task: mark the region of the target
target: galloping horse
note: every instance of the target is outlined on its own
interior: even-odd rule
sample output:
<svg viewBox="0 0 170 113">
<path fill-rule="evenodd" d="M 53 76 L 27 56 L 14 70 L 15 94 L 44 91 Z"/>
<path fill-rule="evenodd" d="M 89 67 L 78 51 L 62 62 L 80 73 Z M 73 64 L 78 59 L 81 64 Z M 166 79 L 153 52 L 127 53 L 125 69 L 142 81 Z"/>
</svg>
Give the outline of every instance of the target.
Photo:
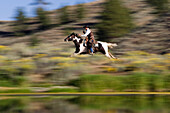
<svg viewBox="0 0 170 113">
<path fill-rule="evenodd" d="M 68 36 L 68 37 L 63 40 L 66 41 L 73 41 L 75 45 L 76 49 L 76 51 L 70 56 L 75 56 L 81 54 L 88 54 L 88 52 L 87 47 L 83 46 L 83 39 L 76 34 L 77 33 L 73 33 Z M 117 58 L 115 57 L 107 50 L 110 48 L 116 47 L 117 45 L 115 42 L 114 44 L 105 42 L 97 41 L 98 45 L 99 46 L 94 48 L 94 53 L 99 52 L 100 52 L 106 56 L 106 57 L 111 58 Z"/>
</svg>

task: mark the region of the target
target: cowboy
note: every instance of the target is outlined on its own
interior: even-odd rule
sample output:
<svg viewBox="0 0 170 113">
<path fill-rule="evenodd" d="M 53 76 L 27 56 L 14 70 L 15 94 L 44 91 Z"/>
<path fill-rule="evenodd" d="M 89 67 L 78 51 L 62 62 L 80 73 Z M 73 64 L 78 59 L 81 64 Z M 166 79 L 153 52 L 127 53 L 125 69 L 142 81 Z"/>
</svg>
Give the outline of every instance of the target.
<svg viewBox="0 0 170 113">
<path fill-rule="evenodd" d="M 93 45 L 98 46 L 94 44 L 96 44 L 96 42 L 94 38 L 93 32 L 90 30 L 89 26 L 85 25 L 83 28 L 86 30 L 82 32 L 85 34 L 80 36 L 82 36 L 86 37 L 85 42 L 87 44 L 87 48 L 90 49 L 92 55 L 93 53 Z"/>
</svg>

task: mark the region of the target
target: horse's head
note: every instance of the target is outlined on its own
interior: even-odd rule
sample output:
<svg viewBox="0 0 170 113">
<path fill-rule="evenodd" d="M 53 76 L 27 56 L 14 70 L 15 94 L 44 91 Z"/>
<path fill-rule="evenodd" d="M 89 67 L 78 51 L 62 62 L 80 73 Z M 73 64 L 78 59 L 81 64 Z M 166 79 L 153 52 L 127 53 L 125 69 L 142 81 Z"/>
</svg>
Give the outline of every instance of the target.
<svg viewBox="0 0 170 113">
<path fill-rule="evenodd" d="M 76 35 L 73 31 L 73 33 L 68 36 L 68 37 L 63 40 L 65 41 L 73 41 L 74 37 L 75 38 Z"/>
<path fill-rule="evenodd" d="M 73 33 L 68 36 L 68 37 L 63 40 L 66 41 L 75 41 L 80 42 L 81 39 L 82 41 L 81 36 L 80 38 L 77 33 L 76 35 L 73 31 Z"/>
</svg>

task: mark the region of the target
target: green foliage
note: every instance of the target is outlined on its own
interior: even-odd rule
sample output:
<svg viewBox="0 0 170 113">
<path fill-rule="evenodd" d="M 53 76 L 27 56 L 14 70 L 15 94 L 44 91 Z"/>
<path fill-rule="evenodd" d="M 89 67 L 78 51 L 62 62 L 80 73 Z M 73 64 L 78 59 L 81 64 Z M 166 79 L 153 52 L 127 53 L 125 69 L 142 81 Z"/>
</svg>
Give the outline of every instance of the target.
<svg viewBox="0 0 170 113">
<path fill-rule="evenodd" d="M 0 90 L 0 93 L 31 93 L 33 92 L 29 89 L 12 89 L 8 90 Z"/>
<path fill-rule="evenodd" d="M 156 7 L 158 10 L 158 12 L 162 13 L 168 11 L 168 10 L 170 7 L 169 8 L 170 2 L 169 0 L 147 0 L 147 2 L 151 4 L 151 5 Z"/>
<path fill-rule="evenodd" d="M 39 40 L 37 36 L 33 35 L 31 38 L 30 36 L 29 43 L 30 41 L 29 45 L 32 46 L 36 46 L 41 43 L 41 42 L 40 38 Z"/>
<path fill-rule="evenodd" d="M 3 64 L 1 64 L 0 71 L 0 86 L 21 86 L 25 85 L 25 81 L 29 80 L 27 79 L 26 79 L 25 75 L 28 74 L 35 69 L 35 66 L 31 59 L 26 59 L 12 60 L 6 59 L 0 62 Z"/>
<path fill-rule="evenodd" d="M 68 7 L 66 6 L 60 9 L 60 20 L 61 24 L 65 24 L 70 22 L 68 10 Z"/>
<path fill-rule="evenodd" d="M 80 87 L 80 91 L 87 92 L 94 92 L 117 91 L 157 91 L 164 90 L 169 91 L 169 89 L 164 87 L 163 84 L 168 83 L 167 81 L 164 81 L 164 76 L 151 74 L 143 73 L 136 73 L 136 74 L 121 76 L 100 75 L 85 75 L 80 77 L 80 78 L 77 82 L 79 83 L 75 84 L 79 86 L 77 87 Z M 170 77 L 169 74 L 168 77 Z"/>
<path fill-rule="evenodd" d="M 170 75 L 166 74 L 168 75 L 164 75 L 163 78 L 163 82 L 164 80 L 163 84 L 163 88 L 168 91 L 170 91 Z"/>
<path fill-rule="evenodd" d="M 13 85 L 20 86 L 22 86 L 26 80 L 26 78 L 21 76 L 16 76 L 12 78 L 11 83 L 13 83 Z"/>
<path fill-rule="evenodd" d="M 134 27 L 132 23 L 132 19 L 129 13 L 128 9 L 127 9 L 120 4 L 122 3 L 118 0 L 107 0 L 107 1 L 104 5 L 104 10 L 102 14 L 102 18 L 101 23 L 99 23 L 97 27 L 98 30 L 97 34 L 100 40 L 106 40 L 106 41 L 110 39 L 122 36 L 128 33 Z"/>
<path fill-rule="evenodd" d="M 170 91 L 170 76 L 168 75 L 169 71 L 169 58 L 170 54 L 161 55 L 151 54 L 141 51 L 132 51 L 122 56 L 117 59 L 109 59 L 102 55 L 97 54 L 93 57 L 88 55 L 79 55 L 75 57 L 69 57 L 74 50 L 71 48 L 64 48 L 51 44 L 41 43 L 35 47 L 31 47 L 26 44 L 19 43 L 10 47 L 6 46 L 0 46 L 0 86 L 23 86 L 34 83 L 39 84 L 41 88 L 45 84 L 50 84 L 51 86 L 56 85 L 66 85 L 69 81 L 79 77 L 82 74 L 99 73 L 103 73 L 107 74 L 112 75 L 118 74 L 118 76 L 114 76 L 96 75 L 92 76 L 87 75 L 86 79 L 81 79 L 83 83 L 78 80 L 68 85 L 76 85 L 77 87 L 81 87 L 81 91 L 165 91 Z M 151 74 L 131 75 L 135 72 L 141 73 L 143 72 Z M 121 76 L 121 72 L 127 75 L 128 76 Z M 28 79 L 26 75 L 32 75 Z M 87 82 L 83 80 L 93 79 Z M 72 29 L 66 27 L 65 29 Z M 4 51 L 9 50 L 4 53 Z M 94 85 L 92 84 L 94 80 Z M 32 45 L 36 44 L 37 42 Z"/>
<path fill-rule="evenodd" d="M 12 76 L 7 78 L 6 76 L 6 78 L 4 77 L 0 77 L 1 78 L 0 82 L 0 86 L 10 87 L 21 86 L 23 85 L 26 80 L 26 78 L 22 76 L 18 76 L 14 75 Z M 2 76 L 2 74 L 0 74 L 0 76 Z"/>
<path fill-rule="evenodd" d="M 49 17 L 48 16 L 47 12 L 42 8 L 37 8 L 36 13 L 38 17 L 39 21 L 41 24 L 40 29 L 48 29 L 50 26 L 51 22 Z"/>
<path fill-rule="evenodd" d="M 77 7 L 76 12 L 76 16 L 77 20 L 80 20 L 84 18 L 85 16 L 85 10 L 83 5 L 81 4 L 80 3 Z"/>
<path fill-rule="evenodd" d="M 1 81 L 0 86 L 15 86 L 24 85 L 22 84 L 26 81 L 25 77 L 19 75 L 22 73 L 24 73 L 19 70 L 13 69 L 15 68 L 7 67 L 3 69 L 3 67 L 1 67 L 0 70 L 0 83 Z"/>
<path fill-rule="evenodd" d="M 18 8 L 17 11 L 15 19 L 16 19 L 15 23 L 14 24 L 14 28 L 13 29 L 16 36 L 21 36 L 25 35 L 25 30 L 29 27 L 25 24 L 27 21 L 27 17 L 26 19 L 25 13 L 22 8 Z"/>
</svg>

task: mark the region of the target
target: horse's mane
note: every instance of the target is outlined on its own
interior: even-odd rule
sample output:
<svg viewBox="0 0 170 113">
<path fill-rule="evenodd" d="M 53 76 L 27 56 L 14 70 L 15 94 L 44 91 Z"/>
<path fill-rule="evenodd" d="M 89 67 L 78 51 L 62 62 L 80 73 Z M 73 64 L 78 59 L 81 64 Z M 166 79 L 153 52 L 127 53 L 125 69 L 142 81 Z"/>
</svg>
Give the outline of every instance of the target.
<svg viewBox="0 0 170 113">
<path fill-rule="evenodd" d="M 82 38 L 80 35 L 76 34 L 76 37 L 83 39 Z"/>
<path fill-rule="evenodd" d="M 82 37 L 78 35 L 78 34 L 73 32 L 71 35 L 75 35 L 77 38 L 81 38 L 82 40 Z"/>
</svg>

